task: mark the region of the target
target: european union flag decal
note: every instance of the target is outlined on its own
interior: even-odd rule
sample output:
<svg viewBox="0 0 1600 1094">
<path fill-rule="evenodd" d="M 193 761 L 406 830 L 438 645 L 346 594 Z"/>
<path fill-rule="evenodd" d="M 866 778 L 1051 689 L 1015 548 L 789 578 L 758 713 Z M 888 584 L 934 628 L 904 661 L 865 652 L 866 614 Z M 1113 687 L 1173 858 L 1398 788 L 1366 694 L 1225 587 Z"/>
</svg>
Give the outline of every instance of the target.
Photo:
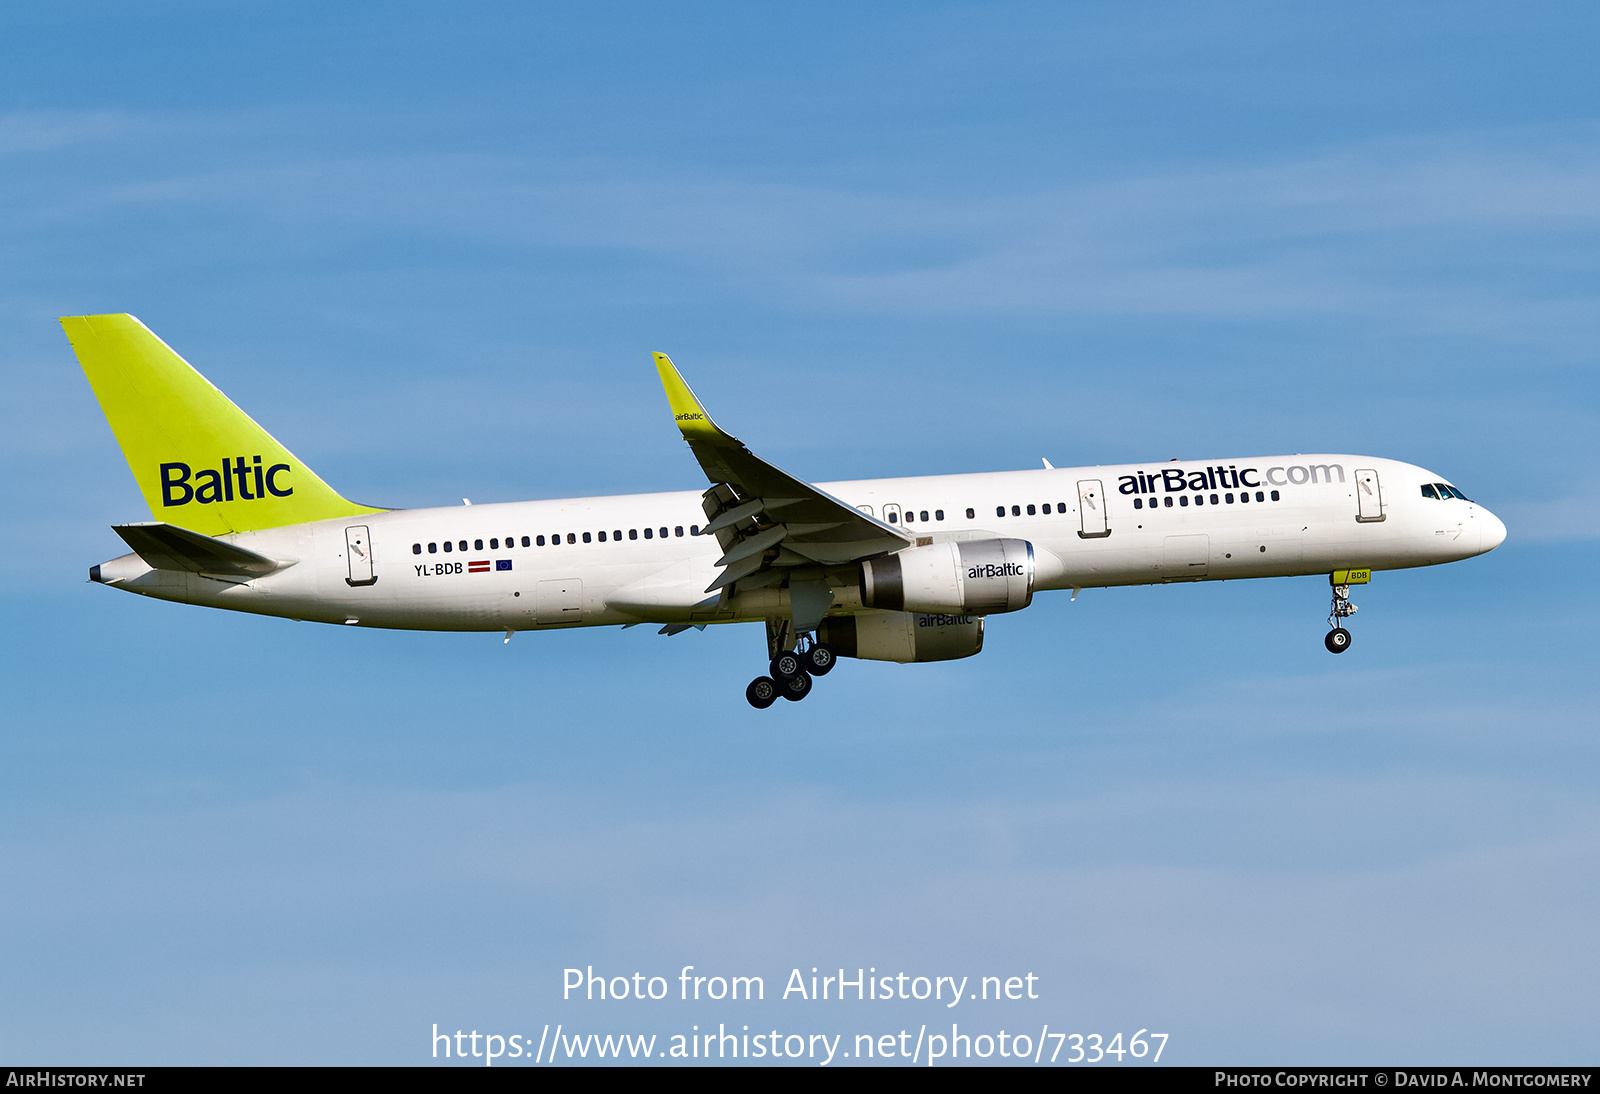
<svg viewBox="0 0 1600 1094">
<path fill-rule="evenodd" d="M 496 571 L 509 571 L 513 569 L 512 560 L 507 559 L 505 560 L 496 560 Z"/>
</svg>

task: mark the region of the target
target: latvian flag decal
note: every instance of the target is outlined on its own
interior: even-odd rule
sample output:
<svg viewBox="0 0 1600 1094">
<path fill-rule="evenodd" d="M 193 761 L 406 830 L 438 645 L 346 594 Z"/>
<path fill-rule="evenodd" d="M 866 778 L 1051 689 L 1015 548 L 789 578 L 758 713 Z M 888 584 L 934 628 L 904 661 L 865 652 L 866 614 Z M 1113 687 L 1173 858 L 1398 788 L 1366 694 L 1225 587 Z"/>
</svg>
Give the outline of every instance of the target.
<svg viewBox="0 0 1600 1094">
<path fill-rule="evenodd" d="M 473 560 L 468 562 L 468 573 L 483 573 L 490 572 L 491 568 L 497 571 L 509 571 L 513 569 L 512 560 L 495 560 L 491 566 L 491 560 Z"/>
</svg>

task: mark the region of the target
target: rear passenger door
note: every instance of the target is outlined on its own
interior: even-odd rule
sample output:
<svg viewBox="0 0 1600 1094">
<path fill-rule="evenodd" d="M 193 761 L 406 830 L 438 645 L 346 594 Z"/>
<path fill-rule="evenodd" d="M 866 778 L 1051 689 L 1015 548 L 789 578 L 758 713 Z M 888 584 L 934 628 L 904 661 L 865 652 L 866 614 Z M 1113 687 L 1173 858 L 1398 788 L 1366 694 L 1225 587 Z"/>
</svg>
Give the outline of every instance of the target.
<svg viewBox="0 0 1600 1094">
<path fill-rule="evenodd" d="M 346 552 L 348 568 L 347 584 L 351 586 L 370 586 L 377 580 L 374 574 L 368 528 L 363 526 L 345 528 L 346 542 Z"/>
</svg>

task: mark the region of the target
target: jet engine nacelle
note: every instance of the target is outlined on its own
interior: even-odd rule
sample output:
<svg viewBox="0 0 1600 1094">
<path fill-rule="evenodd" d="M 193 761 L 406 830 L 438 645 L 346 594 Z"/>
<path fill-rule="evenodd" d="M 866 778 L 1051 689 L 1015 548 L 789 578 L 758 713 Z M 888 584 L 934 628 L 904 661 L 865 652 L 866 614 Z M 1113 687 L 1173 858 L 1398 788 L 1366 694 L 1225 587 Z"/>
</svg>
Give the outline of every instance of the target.
<svg viewBox="0 0 1600 1094">
<path fill-rule="evenodd" d="M 909 549 L 861 563 L 861 600 L 865 606 L 882 610 L 961 615 L 986 615 L 1020 610 L 1030 605 L 1035 579 L 1034 547 L 1025 540 L 996 538 L 970 541 L 940 543 Z"/>
<path fill-rule="evenodd" d="M 906 663 L 951 660 L 972 656 L 982 650 L 984 622 L 983 617 L 922 614 L 894 611 L 868 611 L 849 615 L 824 618 L 818 630 L 818 641 L 827 645 L 839 656 Z"/>
</svg>

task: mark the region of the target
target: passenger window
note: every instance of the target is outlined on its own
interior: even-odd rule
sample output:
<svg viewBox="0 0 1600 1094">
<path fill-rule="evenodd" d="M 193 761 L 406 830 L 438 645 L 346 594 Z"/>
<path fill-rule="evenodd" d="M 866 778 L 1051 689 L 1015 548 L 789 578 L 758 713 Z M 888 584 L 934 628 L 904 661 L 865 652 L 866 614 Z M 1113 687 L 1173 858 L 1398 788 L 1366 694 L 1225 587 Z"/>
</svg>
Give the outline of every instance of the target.
<svg viewBox="0 0 1600 1094">
<path fill-rule="evenodd" d="M 443 545 L 445 553 L 449 553 L 453 551 L 453 544 L 449 541 L 445 541 Z"/>
<path fill-rule="evenodd" d="M 1219 504 L 1219 499 L 1218 495 L 1213 493 L 1209 498 L 1210 504 L 1215 505 Z"/>
<path fill-rule="evenodd" d="M 598 532 L 598 538 L 599 542 L 607 542 L 607 535 L 606 531 L 602 530 Z"/>
<path fill-rule="evenodd" d="M 1257 502 L 1261 502 L 1265 500 L 1263 491 L 1257 491 L 1255 494 L 1255 499 Z M 1275 496 L 1276 495 L 1277 491 L 1274 491 Z"/>
<path fill-rule="evenodd" d="M 545 536 L 541 534 L 536 537 L 536 544 L 541 547 L 546 545 L 546 541 Z M 526 542 L 526 537 L 523 538 Z"/>
<path fill-rule="evenodd" d="M 521 544 L 523 547 L 527 547 L 531 546 L 529 536 L 521 536 Z M 539 539 L 540 546 L 543 545 L 543 538 L 542 535 Z"/>
<path fill-rule="evenodd" d="M 1057 513 L 1064 514 L 1068 512 L 1068 508 L 1064 502 L 1057 502 Z"/>
<path fill-rule="evenodd" d="M 941 509 L 935 511 L 935 520 L 940 522 L 944 521 L 945 517 L 944 511 Z"/>
<path fill-rule="evenodd" d="M 970 507 L 966 509 L 966 515 L 967 519 L 975 519 L 975 510 Z"/>
<path fill-rule="evenodd" d="M 416 555 L 420 555 L 422 552 L 421 543 L 413 543 L 413 553 Z"/>
<path fill-rule="evenodd" d="M 1036 514 L 1036 506 L 1030 503 L 1027 507 L 1027 514 L 1031 516 Z"/>
<path fill-rule="evenodd" d="M 459 550 L 463 552 L 468 551 L 468 542 L 465 540 L 461 540 L 459 543 Z M 481 540 L 480 545 L 481 547 Z"/>
<path fill-rule="evenodd" d="M 613 531 L 612 536 L 614 541 L 620 542 L 623 538 L 623 532 L 619 529 Z"/>
<path fill-rule="evenodd" d="M 1423 497 L 1432 499 L 1439 500 L 1439 496 L 1435 488 L 1432 484 L 1425 484 L 1421 486 L 1421 493 Z"/>
<path fill-rule="evenodd" d="M 1136 509 L 1143 509 L 1143 502 L 1141 498 L 1135 497 L 1133 500 L 1133 507 Z"/>
<path fill-rule="evenodd" d="M 919 516 L 920 521 L 929 521 L 929 511 L 920 511 Z"/>
<path fill-rule="evenodd" d="M 490 550 L 498 550 L 499 546 L 499 540 L 496 538 L 491 538 L 490 543 Z"/>
<path fill-rule="evenodd" d="M 1004 506 L 996 506 L 996 515 L 999 517 L 1003 517 L 1006 515 Z"/>
<path fill-rule="evenodd" d="M 701 533 L 698 525 L 690 525 L 690 536 L 697 536 Z"/>
<path fill-rule="evenodd" d="M 582 533 L 582 542 L 587 543 L 592 543 L 592 538 L 591 533 L 586 531 L 587 532 Z"/>
<path fill-rule="evenodd" d="M 652 538 L 653 530 L 650 528 L 644 528 L 644 536 L 647 540 Z"/>
<path fill-rule="evenodd" d="M 631 540 L 638 540 L 638 533 L 637 529 L 630 529 L 627 537 Z"/>
<path fill-rule="evenodd" d="M 1280 501 L 1280 492 L 1277 490 L 1273 490 L 1271 493 L 1271 501 Z"/>
<path fill-rule="evenodd" d="M 1171 496 L 1164 497 L 1164 505 L 1167 507 L 1173 507 L 1174 503 Z"/>
<path fill-rule="evenodd" d="M 1179 496 L 1179 506 L 1187 506 L 1189 503 L 1189 498 L 1187 494 Z"/>
<path fill-rule="evenodd" d="M 566 542 L 569 544 L 575 544 L 576 540 L 576 537 L 574 533 L 566 533 Z"/>
<path fill-rule="evenodd" d="M 1045 515 L 1050 515 L 1052 511 L 1050 503 L 1044 503 L 1041 508 L 1042 513 Z"/>
<path fill-rule="evenodd" d="M 674 533 L 675 537 L 682 537 L 684 534 L 684 528 L 681 526 L 674 526 Z"/>
<path fill-rule="evenodd" d="M 659 536 L 662 538 L 667 538 L 668 534 L 668 527 L 661 527 L 659 530 Z"/>
<path fill-rule="evenodd" d="M 1235 500 L 1234 494 L 1230 492 L 1224 495 L 1225 501 L 1228 504 L 1233 504 Z"/>
<path fill-rule="evenodd" d="M 474 550 L 481 551 L 484 549 L 483 539 L 476 539 L 474 542 Z M 465 543 L 462 543 L 462 550 L 466 549 Z"/>
<path fill-rule="evenodd" d="M 898 523 L 898 514 L 894 512 L 890 512 L 888 515 L 888 522 L 892 524 Z"/>
<path fill-rule="evenodd" d="M 431 541 L 428 545 L 428 553 L 433 554 L 437 553 L 438 548 L 437 543 Z"/>
<path fill-rule="evenodd" d="M 1201 506 L 1205 504 L 1205 495 L 1196 494 L 1194 498 L 1194 504 L 1197 506 Z"/>
<path fill-rule="evenodd" d="M 1021 514 L 1020 506 L 1016 505 L 1011 505 L 1011 515 L 1016 516 L 1020 516 Z"/>
</svg>

